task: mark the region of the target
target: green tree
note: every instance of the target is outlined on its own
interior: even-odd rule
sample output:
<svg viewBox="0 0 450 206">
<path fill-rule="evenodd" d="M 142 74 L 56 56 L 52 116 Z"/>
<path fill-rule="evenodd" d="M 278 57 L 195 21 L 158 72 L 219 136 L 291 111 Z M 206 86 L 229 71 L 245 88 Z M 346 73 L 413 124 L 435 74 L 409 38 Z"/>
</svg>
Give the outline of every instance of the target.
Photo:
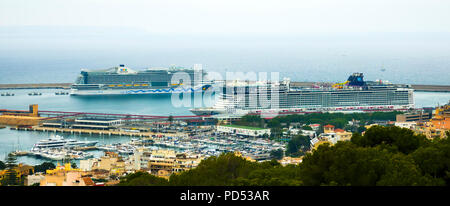
<svg viewBox="0 0 450 206">
<path fill-rule="evenodd" d="M 396 150 L 405 154 L 412 152 L 421 146 L 428 143 L 428 141 L 425 136 L 421 135 L 415 135 L 413 131 L 408 129 L 392 126 L 387 127 L 379 126 L 373 126 L 366 131 L 364 136 L 359 135 L 354 137 L 351 141 L 359 146 L 366 147 L 374 147 L 380 145 L 391 150 Z"/>
<path fill-rule="evenodd" d="M 56 168 L 57 167 L 53 164 L 55 163 L 49 162 L 45 162 L 39 165 L 34 166 L 34 171 L 37 172 L 41 172 L 45 173 L 46 171 L 47 170 Z"/>
<path fill-rule="evenodd" d="M 410 154 L 419 168 L 420 168 L 424 175 L 428 175 L 432 177 L 437 181 L 445 182 L 448 185 L 450 185 L 450 141 L 449 137 L 441 139 L 434 139 L 431 144 L 429 144 L 423 147 L 418 148 L 417 150 Z"/>
<path fill-rule="evenodd" d="M 301 129 L 306 130 L 314 130 L 310 127 L 311 126 L 305 125 L 301 127 L 303 128 Z"/>
<path fill-rule="evenodd" d="M 172 123 L 174 119 L 172 115 L 169 115 L 168 118 L 169 123 L 172 124 Z"/>
<path fill-rule="evenodd" d="M 121 177 L 120 183 L 116 185 L 119 186 L 163 186 L 168 185 L 168 181 L 167 180 L 163 178 L 157 177 L 146 172 L 143 172 L 139 171 L 134 173 L 126 175 L 125 177 Z"/>
<path fill-rule="evenodd" d="M 278 149 L 276 150 L 272 150 L 270 153 L 271 158 L 278 160 L 282 159 L 284 155 L 283 153 L 284 153 L 282 149 Z"/>
<path fill-rule="evenodd" d="M 393 153 L 379 146 L 375 147 L 360 147 L 350 142 L 339 142 L 333 146 L 326 144 L 320 145 L 312 154 L 308 154 L 304 157 L 300 167 L 300 175 L 304 185 L 316 186 L 323 185 L 360 186 L 391 185 L 403 186 L 422 185 L 433 185 L 434 183 L 430 178 L 421 174 L 420 171 L 414 163 L 413 159 L 402 153 Z"/>
<path fill-rule="evenodd" d="M 2 170 L 6 168 L 6 166 L 4 162 L 0 161 L 0 170 Z"/>
<path fill-rule="evenodd" d="M 281 124 L 279 120 L 274 118 L 275 119 L 271 119 L 268 123 L 268 127 L 271 128 L 280 128 L 281 126 Z"/>
<path fill-rule="evenodd" d="M 174 174 L 170 176 L 170 184 L 180 186 L 220 186 L 233 185 L 233 182 L 240 177 L 244 178 L 248 177 L 248 174 L 257 167 L 257 163 L 250 162 L 241 157 L 236 156 L 232 153 L 224 153 L 217 157 L 213 156 L 203 160 L 198 166 L 197 168 L 186 171 L 179 174 Z"/>
<path fill-rule="evenodd" d="M 293 137 L 288 143 L 286 151 L 286 155 L 289 156 L 293 156 L 295 157 L 303 155 L 305 152 L 310 150 L 310 145 L 311 145 L 309 137 L 304 136 L 300 135 L 296 135 L 298 136 Z"/>
</svg>

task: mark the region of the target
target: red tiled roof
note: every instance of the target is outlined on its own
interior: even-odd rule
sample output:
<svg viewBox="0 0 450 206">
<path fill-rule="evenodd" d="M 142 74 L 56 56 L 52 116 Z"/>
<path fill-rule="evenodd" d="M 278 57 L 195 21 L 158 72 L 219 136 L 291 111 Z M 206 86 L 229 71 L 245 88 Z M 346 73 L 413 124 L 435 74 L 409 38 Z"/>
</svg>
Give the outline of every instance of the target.
<svg viewBox="0 0 450 206">
<path fill-rule="evenodd" d="M 95 185 L 91 178 L 89 177 L 84 177 L 82 178 L 86 186 L 90 186 Z"/>
<path fill-rule="evenodd" d="M 338 132 L 341 133 L 346 131 L 342 129 L 335 129 L 334 131 L 338 133 Z"/>
<path fill-rule="evenodd" d="M 335 126 L 329 124 L 327 125 L 323 126 L 326 128 L 334 128 Z"/>
</svg>

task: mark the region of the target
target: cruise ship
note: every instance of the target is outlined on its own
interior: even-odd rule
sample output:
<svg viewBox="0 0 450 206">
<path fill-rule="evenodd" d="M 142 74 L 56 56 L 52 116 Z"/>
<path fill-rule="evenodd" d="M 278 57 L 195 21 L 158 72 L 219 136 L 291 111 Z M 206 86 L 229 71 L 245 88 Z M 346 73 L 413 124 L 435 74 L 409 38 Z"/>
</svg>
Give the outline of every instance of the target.
<svg viewBox="0 0 450 206">
<path fill-rule="evenodd" d="M 413 91 L 410 85 L 394 84 L 384 81 L 364 81 L 364 75 L 361 73 L 353 73 L 346 82 L 322 86 L 299 87 L 295 88 L 290 86 L 290 81 L 286 79 L 280 82 L 236 82 L 226 83 L 223 87 L 223 91 L 219 93 L 219 97 L 213 107 L 194 108 L 189 111 L 197 115 L 217 115 L 224 114 L 228 116 L 241 116 L 247 114 L 287 114 L 302 113 L 325 112 L 341 112 L 345 113 L 354 112 L 382 111 L 405 110 L 414 108 Z"/>
<path fill-rule="evenodd" d="M 200 65 L 196 65 L 191 69 L 187 69 L 179 67 L 159 68 L 151 68 L 141 71 L 136 71 L 129 68 L 124 65 L 120 65 L 109 69 L 97 70 L 89 70 L 83 69 L 73 85 L 71 87 L 70 95 L 112 95 L 135 94 L 159 94 L 182 93 L 206 90 L 211 85 L 205 84 L 202 80 L 202 78 L 205 74 Z M 178 72 L 185 74 L 184 79 L 190 78 L 189 81 L 176 80 L 176 84 L 172 82 L 172 76 Z"/>
</svg>

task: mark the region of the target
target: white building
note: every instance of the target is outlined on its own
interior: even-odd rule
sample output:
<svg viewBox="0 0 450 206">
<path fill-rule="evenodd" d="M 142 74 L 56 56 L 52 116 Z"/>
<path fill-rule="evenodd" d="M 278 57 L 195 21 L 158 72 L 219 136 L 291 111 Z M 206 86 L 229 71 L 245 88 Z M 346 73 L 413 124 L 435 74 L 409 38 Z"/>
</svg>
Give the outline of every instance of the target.
<svg viewBox="0 0 450 206">
<path fill-rule="evenodd" d="M 412 121 L 410 122 L 395 122 L 395 126 L 403 128 L 412 129 L 414 129 L 416 126 L 416 122 Z"/>
<path fill-rule="evenodd" d="M 311 137 L 315 137 L 316 136 L 316 132 L 312 130 L 302 130 L 301 129 L 302 135 Z"/>
<path fill-rule="evenodd" d="M 148 163 L 150 160 L 152 153 L 150 149 L 146 148 L 137 148 L 132 157 L 133 169 L 136 170 L 141 170 L 148 169 Z"/>
<path fill-rule="evenodd" d="M 29 175 L 27 176 L 26 183 L 27 186 L 30 186 L 37 183 L 40 183 L 42 179 L 45 179 L 45 176 L 39 173 L 35 173 L 37 174 Z"/>
<path fill-rule="evenodd" d="M 238 135 L 254 137 L 261 136 L 265 134 L 270 135 L 270 129 L 259 128 L 255 127 L 242 126 L 238 125 L 221 125 L 217 126 L 217 132 L 227 133 L 230 134 L 234 134 Z"/>
<path fill-rule="evenodd" d="M 91 171 L 92 169 L 93 163 L 98 161 L 98 159 L 94 158 L 90 158 L 92 159 L 80 160 L 80 169 L 83 171 Z"/>
</svg>

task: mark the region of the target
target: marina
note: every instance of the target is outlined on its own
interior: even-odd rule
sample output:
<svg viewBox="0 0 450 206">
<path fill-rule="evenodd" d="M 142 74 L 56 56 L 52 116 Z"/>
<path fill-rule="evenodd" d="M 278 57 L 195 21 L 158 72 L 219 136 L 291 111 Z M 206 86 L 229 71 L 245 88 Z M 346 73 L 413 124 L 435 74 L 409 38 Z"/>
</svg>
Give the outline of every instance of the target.
<svg viewBox="0 0 450 206">
<path fill-rule="evenodd" d="M 198 154 L 206 157 L 211 156 L 217 156 L 224 152 L 234 152 L 238 151 L 244 155 L 254 158 L 256 160 L 266 160 L 270 158 L 270 153 L 272 150 L 285 149 L 285 144 L 278 142 L 268 140 L 256 139 L 251 139 L 239 136 L 230 136 L 226 134 L 212 132 L 207 133 L 199 133 L 189 136 L 161 136 L 153 139 L 145 138 L 133 138 L 126 142 L 95 145 L 98 141 L 80 141 L 65 139 L 60 136 L 55 135 L 51 138 L 39 140 L 29 151 L 23 151 L 17 150 L 13 152 L 14 155 L 19 156 L 37 157 L 55 161 L 62 160 L 66 158 L 77 160 L 85 159 L 94 156 L 87 151 L 94 151 L 115 152 L 122 155 L 127 156 L 133 155 L 138 148 L 146 148 L 155 150 L 160 149 L 170 149 L 185 153 L 194 154 Z"/>
</svg>

